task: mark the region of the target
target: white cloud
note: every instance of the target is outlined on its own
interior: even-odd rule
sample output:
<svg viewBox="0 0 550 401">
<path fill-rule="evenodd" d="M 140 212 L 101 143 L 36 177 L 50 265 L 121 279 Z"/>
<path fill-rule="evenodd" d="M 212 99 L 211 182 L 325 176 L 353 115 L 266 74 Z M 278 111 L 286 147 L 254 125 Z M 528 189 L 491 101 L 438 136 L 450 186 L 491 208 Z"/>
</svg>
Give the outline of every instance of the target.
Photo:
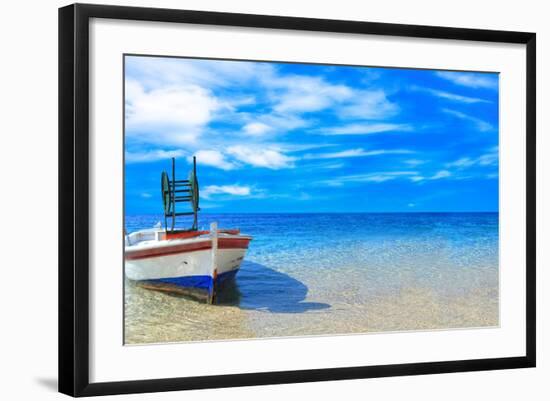
<svg viewBox="0 0 550 401">
<path fill-rule="evenodd" d="M 485 153 L 477 157 L 463 157 L 451 162 L 444 164 L 445 169 L 440 170 L 431 175 L 419 175 L 410 177 L 410 180 L 414 182 L 421 182 L 431 180 L 447 179 L 460 180 L 470 179 L 483 177 L 484 178 L 491 178 L 498 177 L 498 173 L 487 173 L 487 168 L 494 171 L 494 167 L 498 165 L 498 146 L 491 148 Z M 471 170 L 476 167 L 485 167 L 482 171 Z M 465 174 L 467 170 L 470 174 Z"/>
<path fill-rule="evenodd" d="M 220 151 L 214 150 L 200 150 L 194 153 L 197 160 L 197 164 L 207 165 L 219 168 L 225 170 L 229 170 L 233 169 L 237 167 L 234 163 L 227 161 L 224 155 Z M 189 157 L 187 160 L 192 161 L 192 157 Z"/>
<path fill-rule="evenodd" d="M 288 115 L 311 112 L 332 108 L 339 117 L 346 118 L 369 119 L 382 119 L 394 115 L 399 111 L 399 107 L 388 99 L 386 93 L 382 90 L 358 90 L 345 85 L 329 83 L 320 77 L 289 75 L 278 75 L 274 69 L 270 74 L 265 74 L 260 80 L 270 94 L 271 100 L 275 103 L 274 109 L 277 113 Z"/>
<path fill-rule="evenodd" d="M 126 134 L 146 142 L 169 144 L 177 144 L 194 142 L 200 134 L 203 128 L 212 120 L 214 112 L 221 107 L 220 102 L 207 90 L 195 85 L 185 85 L 161 87 L 146 92 L 139 83 L 127 79 L 126 86 Z"/>
<path fill-rule="evenodd" d="M 175 84 L 191 84 L 206 87 L 227 87 L 252 81 L 264 76 L 269 76 L 275 72 L 273 65 L 266 63 L 260 63 L 229 61 L 218 60 L 214 62 L 207 60 L 176 58 L 144 57 L 130 56 L 126 61 L 126 67 L 131 76 L 139 76 L 141 81 L 149 88 Z"/>
<path fill-rule="evenodd" d="M 242 130 L 244 135 L 248 136 L 252 140 L 261 140 L 268 137 L 272 137 L 275 135 L 284 134 L 289 131 L 306 127 L 312 123 L 298 115 L 273 112 L 265 114 L 254 114 L 246 112 L 237 112 L 232 115 L 227 117 L 235 120 L 242 119 L 244 124 Z"/>
<path fill-rule="evenodd" d="M 261 115 L 257 117 L 258 121 L 270 127 L 274 131 L 288 131 L 308 126 L 310 122 L 298 116 L 290 114 L 280 114 L 275 113 L 271 114 Z"/>
<path fill-rule="evenodd" d="M 233 185 L 210 185 L 201 190 L 201 196 L 206 199 L 210 199 L 214 195 L 225 195 L 236 196 L 240 197 L 247 196 L 251 194 L 251 188 L 247 186 Z"/>
<path fill-rule="evenodd" d="M 300 166 L 301 170 L 302 171 L 319 173 L 317 172 L 322 169 L 329 170 L 334 170 L 339 169 L 345 166 L 346 166 L 346 164 L 342 162 L 335 162 L 331 160 L 325 162 L 309 163 L 305 163 Z"/>
<path fill-rule="evenodd" d="M 171 58 L 129 57 L 126 64 L 128 74 L 126 80 L 126 124 L 128 137 L 140 142 L 161 145 L 192 145 L 196 148 L 204 147 L 208 142 L 202 134 L 214 119 L 243 124 L 243 134 L 260 139 L 267 134 L 280 134 L 311 125 L 316 121 L 305 119 L 302 114 L 329 109 L 340 117 L 361 119 L 384 118 L 397 112 L 397 105 L 389 101 L 384 90 L 360 90 L 341 84 L 331 83 L 321 76 L 283 74 L 274 64 L 231 61 L 215 61 Z M 228 88 L 247 88 L 254 87 L 257 93 L 253 96 L 224 91 Z M 263 104 L 262 114 L 253 113 L 239 107 L 253 103 Z M 393 128 L 379 124 L 371 126 L 370 133 L 383 132 Z M 395 124 L 394 128 L 406 128 Z"/>
<path fill-rule="evenodd" d="M 308 124 L 296 114 L 328 108 L 332 103 L 351 96 L 351 89 L 343 85 L 332 85 L 320 77 L 280 74 L 274 64 L 232 61 L 219 61 L 184 59 L 173 59 L 142 57 L 132 57 L 126 62 L 130 77 L 137 77 L 147 90 L 177 86 L 186 86 L 204 88 L 209 88 L 208 92 L 220 93 L 220 89 L 229 88 L 254 88 L 259 98 L 248 96 L 237 96 L 233 94 L 220 95 L 217 99 L 218 115 L 220 111 L 230 111 L 227 117 L 234 119 L 245 118 L 245 132 L 250 135 L 259 135 L 267 133 L 267 125 L 275 132 L 291 130 Z M 265 102 L 270 108 L 267 113 L 256 115 L 238 112 L 238 106 L 250 104 L 255 102 Z M 127 86 L 132 86 L 131 79 L 127 79 Z M 253 125 L 257 122 L 266 126 Z"/>
<path fill-rule="evenodd" d="M 405 160 L 404 163 L 412 167 L 415 167 L 426 163 L 428 162 L 424 160 L 414 159 L 407 159 L 409 160 Z"/>
<path fill-rule="evenodd" d="M 452 162 L 446 164 L 445 167 L 450 168 L 465 169 L 474 166 L 494 166 L 498 165 L 499 156 L 498 153 L 498 147 L 492 148 L 487 152 L 483 154 L 476 158 L 464 157 Z"/>
<path fill-rule="evenodd" d="M 446 178 L 450 177 L 452 174 L 447 170 L 440 170 L 431 177 L 430 178 L 431 180 L 435 180 L 439 179 Z"/>
<path fill-rule="evenodd" d="M 256 167 L 262 167 L 277 170 L 275 169 L 289 168 L 294 166 L 295 158 L 284 155 L 279 150 L 273 149 L 267 149 L 256 147 L 250 147 L 242 145 L 235 145 L 237 146 L 232 146 L 227 149 L 227 153 L 239 161 Z"/>
<path fill-rule="evenodd" d="M 287 152 L 299 152 L 316 149 L 331 147 L 337 146 L 336 144 L 326 143 L 302 143 L 304 144 L 296 143 L 275 143 L 270 145 L 271 147 Z"/>
<path fill-rule="evenodd" d="M 275 103 L 274 110 L 279 113 L 301 113 L 318 111 L 326 108 L 336 103 L 341 102 L 352 97 L 353 93 L 352 89 L 344 85 L 337 85 L 331 84 L 319 77 L 292 75 L 283 76 L 272 74 L 271 76 L 262 78 L 262 83 L 268 87 L 272 92 L 270 96 Z"/>
<path fill-rule="evenodd" d="M 343 176 L 330 180 L 325 180 L 318 183 L 333 186 L 340 186 L 346 183 L 355 183 L 368 182 L 379 183 L 397 179 L 400 178 L 404 178 L 418 175 L 418 173 L 414 171 L 394 171 L 390 172 L 375 172 L 366 174 L 362 174 Z"/>
<path fill-rule="evenodd" d="M 326 169 L 339 169 L 345 166 L 345 164 L 343 163 L 326 163 L 316 166 L 317 168 Z"/>
<path fill-rule="evenodd" d="M 461 72 L 449 72 L 439 71 L 434 73 L 439 77 L 452 82 L 455 84 L 472 88 L 498 89 L 498 77 L 494 74 L 475 73 Z"/>
<path fill-rule="evenodd" d="M 260 136 L 265 134 L 272 130 L 272 129 L 273 128 L 266 124 L 259 122 L 253 122 L 255 123 L 250 123 L 245 125 L 243 128 L 246 134 L 253 136 Z"/>
<path fill-rule="evenodd" d="M 125 163 L 141 163 L 152 162 L 162 160 L 167 160 L 173 157 L 175 158 L 183 156 L 184 152 L 181 150 L 167 150 L 158 149 L 142 152 L 125 152 Z"/>
<path fill-rule="evenodd" d="M 165 87 L 146 92 L 137 87 L 140 84 L 129 82 L 128 85 L 134 87 L 127 92 L 127 123 L 130 128 L 134 125 L 153 124 L 173 125 L 186 127 L 201 126 L 209 122 L 213 111 L 217 109 L 219 105 L 216 99 L 206 90 L 197 86 L 177 86 Z"/>
<path fill-rule="evenodd" d="M 495 165 L 498 164 L 498 157 L 499 159 L 498 151 L 494 152 L 493 152 L 481 155 L 478 159 L 478 163 L 483 166 Z"/>
<path fill-rule="evenodd" d="M 308 154 L 304 155 L 304 159 L 332 159 L 339 158 L 362 157 L 375 156 L 379 155 L 390 154 L 408 154 L 413 153 L 412 151 L 403 149 L 383 150 L 384 149 L 367 151 L 361 148 L 357 148 L 355 149 L 351 149 L 338 152 L 325 153 L 315 154 Z"/>
<path fill-rule="evenodd" d="M 409 173 L 404 174 L 400 173 L 399 174 L 395 173 L 383 173 L 379 174 L 373 174 L 369 176 L 363 177 L 362 177 L 360 181 L 371 182 L 384 182 L 389 180 L 393 180 L 401 176 L 405 175 L 409 175 Z"/>
<path fill-rule="evenodd" d="M 328 153 L 314 154 L 308 154 L 304 155 L 304 159 L 327 159 L 342 158 L 359 157 L 369 155 L 363 149 L 360 148 L 356 149 L 351 149 L 343 151 L 337 152 Z"/>
<path fill-rule="evenodd" d="M 388 100 L 387 95 L 383 90 L 360 90 L 354 91 L 352 100 L 338 109 L 337 113 L 340 117 L 345 118 L 370 119 L 383 119 L 393 116 L 398 113 L 399 109 L 398 105 Z"/>
<path fill-rule="evenodd" d="M 432 89 L 426 88 L 414 88 L 416 89 L 430 94 L 437 97 L 456 102 L 468 104 L 483 103 L 492 103 L 489 101 L 484 99 L 472 97 L 465 96 L 443 91 L 439 90 Z"/>
<path fill-rule="evenodd" d="M 413 182 L 421 182 L 431 180 L 437 180 L 442 179 L 449 178 L 453 175 L 450 171 L 446 170 L 441 170 L 437 172 L 430 176 L 416 175 L 409 177 L 409 180 Z"/>
<path fill-rule="evenodd" d="M 455 110 L 447 109 L 442 109 L 442 111 L 457 118 L 470 122 L 475 125 L 478 130 L 484 132 L 492 130 L 493 126 L 489 123 L 481 119 L 467 115 L 467 114 Z"/>
<path fill-rule="evenodd" d="M 446 164 L 446 167 L 451 168 L 458 168 L 460 169 L 469 167 L 475 164 L 476 164 L 476 160 L 473 160 L 468 157 L 464 157 L 452 162 Z"/>
<path fill-rule="evenodd" d="M 332 127 L 317 131 L 324 135 L 362 135 L 373 134 L 392 131 L 411 131 L 412 127 L 407 124 L 381 123 L 364 123 L 360 124 L 352 124 L 336 127 Z"/>
</svg>

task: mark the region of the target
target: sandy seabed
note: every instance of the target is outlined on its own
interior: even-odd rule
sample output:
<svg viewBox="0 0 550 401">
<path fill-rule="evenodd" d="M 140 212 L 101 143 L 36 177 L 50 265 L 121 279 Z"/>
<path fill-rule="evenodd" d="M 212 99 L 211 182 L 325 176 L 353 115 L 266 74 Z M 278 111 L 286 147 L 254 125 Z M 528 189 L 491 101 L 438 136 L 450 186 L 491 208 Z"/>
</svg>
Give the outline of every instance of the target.
<svg viewBox="0 0 550 401">
<path fill-rule="evenodd" d="M 498 287 L 483 287 L 448 296 L 439 294 L 431 289 L 418 287 L 405 288 L 390 294 L 380 294 L 361 301 L 351 291 L 340 293 L 337 299 L 317 299 L 313 293 L 297 304 L 302 306 L 289 310 L 272 310 L 268 307 L 250 308 L 233 305 L 229 302 L 216 305 L 208 305 L 189 298 L 143 288 L 126 280 L 125 343 L 133 344 L 262 338 L 297 336 L 351 334 L 375 332 L 450 329 L 499 326 Z"/>
</svg>

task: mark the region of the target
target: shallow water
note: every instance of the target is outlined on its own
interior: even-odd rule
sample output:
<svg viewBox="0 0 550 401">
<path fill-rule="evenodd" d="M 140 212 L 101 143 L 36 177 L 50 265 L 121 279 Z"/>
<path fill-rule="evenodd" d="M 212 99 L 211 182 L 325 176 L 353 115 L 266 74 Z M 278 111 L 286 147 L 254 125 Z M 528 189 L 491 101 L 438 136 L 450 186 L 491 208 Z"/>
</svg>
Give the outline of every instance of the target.
<svg viewBox="0 0 550 401">
<path fill-rule="evenodd" d="M 206 229 L 211 221 L 217 221 L 222 228 L 237 228 L 255 237 L 235 281 L 220 293 L 217 305 L 208 305 L 181 296 L 144 289 L 127 279 L 125 285 L 125 343 L 145 343 L 371 332 L 376 331 L 416 330 L 498 326 L 498 213 L 458 213 L 454 214 L 426 213 L 383 214 L 201 214 L 198 226 Z M 157 216 L 126 216 L 127 231 L 151 227 L 161 219 Z"/>
</svg>

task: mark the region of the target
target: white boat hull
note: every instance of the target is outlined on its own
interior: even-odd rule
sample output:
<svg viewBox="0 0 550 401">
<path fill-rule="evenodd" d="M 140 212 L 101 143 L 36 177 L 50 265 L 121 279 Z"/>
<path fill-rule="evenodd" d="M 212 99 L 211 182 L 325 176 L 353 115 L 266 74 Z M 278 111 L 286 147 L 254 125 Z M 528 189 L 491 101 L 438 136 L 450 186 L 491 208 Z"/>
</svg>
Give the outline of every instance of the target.
<svg viewBox="0 0 550 401">
<path fill-rule="evenodd" d="M 211 265 L 211 250 L 197 251 L 165 256 L 161 256 L 137 260 L 127 260 L 125 264 L 126 274 L 129 279 L 137 281 L 196 276 L 212 276 L 213 273 Z M 247 249 L 219 249 L 217 274 L 220 275 L 239 269 Z"/>
<path fill-rule="evenodd" d="M 238 234 L 236 235 L 220 235 L 215 241 L 209 236 L 202 236 L 191 238 L 159 241 L 157 235 L 151 240 L 141 241 L 134 245 L 127 244 L 125 251 L 125 273 L 128 278 L 161 289 L 198 289 L 211 293 L 213 289 L 229 279 L 235 276 L 240 267 L 246 253 L 251 237 Z"/>
</svg>

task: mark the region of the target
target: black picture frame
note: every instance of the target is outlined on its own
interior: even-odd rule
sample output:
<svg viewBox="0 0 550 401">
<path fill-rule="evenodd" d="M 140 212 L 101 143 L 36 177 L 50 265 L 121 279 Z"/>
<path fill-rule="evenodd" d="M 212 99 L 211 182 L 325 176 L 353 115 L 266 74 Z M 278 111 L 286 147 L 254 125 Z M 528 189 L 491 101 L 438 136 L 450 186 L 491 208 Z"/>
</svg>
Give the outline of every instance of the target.
<svg viewBox="0 0 550 401">
<path fill-rule="evenodd" d="M 536 363 L 536 252 L 536 183 L 535 179 L 536 153 L 536 33 L 439 27 L 260 15 L 98 5 L 74 4 L 59 9 L 59 292 L 59 391 L 72 396 L 87 396 L 274 384 L 457 372 L 534 367 Z M 114 382 L 89 383 L 89 221 L 89 133 L 88 129 L 89 91 L 89 23 L 91 18 L 98 18 L 279 29 L 393 36 L 524 44 L 526 48 L 526 201 L 526 351 L 525 356 L 488 359 L 461 360 L 374 366 L 359 366 L 340 368 L 255 373 Z"/>
</svg>

